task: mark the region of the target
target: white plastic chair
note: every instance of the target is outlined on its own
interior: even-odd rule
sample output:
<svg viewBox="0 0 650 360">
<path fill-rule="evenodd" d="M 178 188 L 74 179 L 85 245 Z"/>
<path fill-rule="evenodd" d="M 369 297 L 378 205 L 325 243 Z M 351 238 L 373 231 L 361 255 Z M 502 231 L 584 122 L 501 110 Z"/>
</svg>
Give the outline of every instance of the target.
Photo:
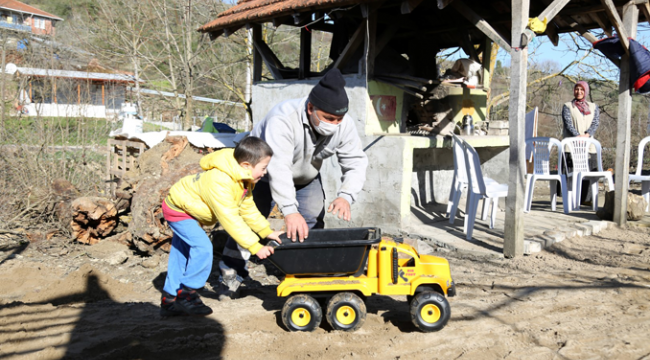
<svg viewBox="0 0 650 360">
<path fill-rule="evenodd" d="M 609 191 L 613 191 L 613 180 L 612 173 L 608 171 L 603 171 L 602 165 L 601 146 L 600 142 L 592 138 L 580 137 L 572 137 L 561 140 L 562 149 L 568 148 L 571 154 L 573 163 L 573 171 L 566 176 L 572 179 L 572 189 L 574 193 L 573 210 L 579 210 L 580 206 L 580 198 L 582 183 L 582 179 L 588 179 L 592 188 L 592 211 L 598 210 L 598 180 L 603 177 L 607 180 Z M 589 149 L 592 144 L 595 147 L 597 155 L 597 171 L 590 171 L 589 164 Z"/>
<path fill-rule="evenodd" d="M 452 179 L 452 186 L 450 192 L 447 210 L 447 214 L 449 218 L 449 223 L 452 224 L 455 222 L 455 217 L 457 213 L 460 199 L 462 195 L 462 191 L 467 188 L 468 184 L 465 155 L 463 146 L 464 140 L 453 134 L 452 135 L 452 143 L 453 155 L 454 171 Z M 496 181 L 489 178 L 485 178 L 485 183 L 496 183 Z"/>
<path fill-rule="evenodd" d="M 567 188 L 566 174 L 562 174 L 562 157 L 563 153 L 560 141 L 554 138 L 546 137 L 534 137 L 526 140 L 526 144 L 532 148 L 534 165 L 534 173 L 526 175 L 526 181 L 524 212 L 528 213 L 531 209 L 535 183 L 538 180 L 545 180 L 549 181 L 552 212 L 556 210 L 557 194 L 556 189 L 558 180 L 560 182 L 563 200 L 563 205 L 564 213 L 568 214 L 573 205 Z M 553 147 L 556 147 L 558 152 L 558 174 L 550 174 L 550 158 Z"/>
<path fill-rule="evenodd" d="M 635 174 L 629 174 L 629 182 L 642 182 L 642 195 L 645 200 L 647 205 L 645 211 L 648 212 L 650 211 L 650 175 L 642 175 L 642 171 L 644 154 L 644 150 L 647 143 L 650 142 L 650 135 L 639 142 L 638 149 L 638 160 Z"/>
<path fill-rule="evenodd" d="M 452 179 L 452 185 L 449 197 L 447 212 L 449 218 L 449 223 L 454 224 L 459 202 L 462 194 L 463 189 L 467 188 L 468 184 L 465 162 L 465 157 L 463 147 L 462 140 L 455 135 L 452 134 L 452 143 L 453 155 L 454 171 Z"/>
<path fill-rule="evenodd" d="M 487 182 L 482 173 L 479 156 L 475 149 L 466 142 L 463 141 L 463 145 L 466 162 L 466 170 L 469 182 L 468 185 L 468 209 L 466 210 L 465 227 L 466 239 L 471 240 L 476 217 L 477 209 L 479 200 L 483 199 L 484 203 L 482 215 L 482 220 L 486 220 L 488 207 L 492 202 L 492 208 L 489 228 L 494 228 L 496 213 L 498 206 L 498 199 L 502 197 L 506 197 L 508 192 L 508 184 L 500 184 L 494 181 Z"/>
</svg>

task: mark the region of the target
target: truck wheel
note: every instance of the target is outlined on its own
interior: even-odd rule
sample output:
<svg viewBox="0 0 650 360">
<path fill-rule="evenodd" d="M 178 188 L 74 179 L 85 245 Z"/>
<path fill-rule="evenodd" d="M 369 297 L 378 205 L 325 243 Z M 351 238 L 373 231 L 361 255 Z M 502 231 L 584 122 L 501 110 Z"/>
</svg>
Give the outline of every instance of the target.
<svg viewBox="0 0 650 360">
<path fill-rule="evenodd" d="M 427 291 L 416 294 L 410 305 L 410 311 L 413 324 L 420 330 L 424 332 L 432 332 L 441 330 L 446 325 L 450 318 L 450 306 L 446 298 L 442 295 L 436 292 Z"/>
<path fill-rule="evenodd" d="M 322 309 L 316 300 L 308 295 L 300 294 L 290 297 L 284 304 L 281 314 L 282 320 L 285 326 L 291 331 L 304 331 L 309 332 L 314 330 L 322 322 Z"/>
<path fill-rule="evenodd" d="M 366 306 L 362 299 L 354 293 L 346 292 L 335 294 L 331 299 L 328 304 L 326 317 L 328 322 L 332 327 L 333 329 L 353 332 L 362 327 L 366 318 Z"/>
</svg>

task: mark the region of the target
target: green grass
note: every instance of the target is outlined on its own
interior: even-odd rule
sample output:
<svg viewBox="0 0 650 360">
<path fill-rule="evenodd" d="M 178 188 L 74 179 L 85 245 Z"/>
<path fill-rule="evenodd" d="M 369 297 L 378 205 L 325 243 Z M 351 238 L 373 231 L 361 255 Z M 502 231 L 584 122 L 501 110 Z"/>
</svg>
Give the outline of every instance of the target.
<svg viewBox="0 0 650 360">
<path fill-rule="evenodd" d="M 105 119 L 83 118 L 66 118 L 54 117 L 50 118 L 38 117 L 9 117 L 5 119 L 5 132 L 7 135 L 0 143 L 5 144 L 46 145 L 57 146 L 67 145 L 72 146 L 105 145 L 107 144 L 108 135 L 111 130 L 112 123 Z"/>
</svg>

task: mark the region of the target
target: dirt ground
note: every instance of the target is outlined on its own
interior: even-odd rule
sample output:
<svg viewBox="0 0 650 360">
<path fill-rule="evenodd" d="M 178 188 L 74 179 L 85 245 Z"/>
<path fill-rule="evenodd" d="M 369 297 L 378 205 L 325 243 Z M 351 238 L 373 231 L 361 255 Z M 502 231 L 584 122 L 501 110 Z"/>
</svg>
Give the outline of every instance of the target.
<svg viewBox="0 0 650 360">
<path fill-rule="evenodd" d="M 208 318 L 160 318 L 158 304 L 166 268 L 166 254 L 142 258 L 118 243 L 103 243 L 87 246 L 54 239 L 37 243 L 21 243 L 17 237 L 0 234 L 0 359 L 244 359 L 253 358 L 278 359 L 650 359 L 650 230 L 634 228 L 628 230 L 610 229 L 589 237 L 568 239 L 536 255 L 509 260 L 466 257 L 458 253 L 439 251 L 435 253 L 449 259 L 459 295 L 450 299 L 452 314 L 448 325 L 437 333 L 420 333 L 411 323 L 405 297 L 374 296 L 367 299 L 368 315 L 364 326 L 355 333 L 332 331 L 326 321 L 312 333 L 290 333 L 284 329 L 280 317 L 283 300 L 275 296 L 276 276 L 267 274 L 261 264 L 252 267 L 253 282 L 248 283 L 241 299 L 220 302 L 214 297 L 212 276 L 202 293 L 206 303 L 215 310 Z"/>
</svg>

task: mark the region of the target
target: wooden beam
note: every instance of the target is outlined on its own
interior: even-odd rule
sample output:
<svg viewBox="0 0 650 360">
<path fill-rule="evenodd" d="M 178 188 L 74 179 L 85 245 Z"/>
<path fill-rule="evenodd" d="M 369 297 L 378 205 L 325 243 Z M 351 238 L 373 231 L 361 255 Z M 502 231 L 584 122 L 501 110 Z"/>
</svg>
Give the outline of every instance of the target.
<svg viewBox="0 0 650 360">
<path fill-rule="evenodd" d="M 341 53 L 333 64 L 333 68 L 341 69 L 349 60 L 353 54 L 361 44 L 362 41 L 365 36 L 366 22 L 368 20 L 363 20 L 354 33 Z"/>
<path fill-rule="evenodd" d="M 298 79 L 304 79 L 309 76 L 310 72 L 311 55 L 312 37 L 310 32 L 304 27 L 300 29 L 300 45 L 299 66 Z"/>
<path fill-rule="evenodd" d="M 591 19 L 595 21 L 601 28 L 608 37 L 612 37 L 612 27 L 607 18 L 602 16 L 601 13 L 590 13 L 589 15 Z"/>
<path fill-rule="evenodd" d="M 509 42 L 502 37 L 489 23 L 482 18 L 469 7 L 464 4 L 461 0 L 457 0 L 452 3 L 452 5 L 455 9 L 475 26 L 507 52 L 510 53 L 512 49 Z"/>
<path fill-rule="evenodd" d="M 560 25 L 564 24 L 569 27 L 570 27 L 579 33 L 583 37 L 592 43 L 593 43 L 599 40 L 581 25 L 577 21 L 571 17 L 568 17 L 566 22 L 561 17 L 557 17 L 556 20 Z M 620 63 L 619 59 L 612 57 L 607 54 L 603 54 L 618 67 L 620 67 Z"/>
<path fill-rule="evenodd" d="M 285 67 L 265 42 L 261 39 L 258 41 L 253 41 L 254 48 L 260 55 L 266 65 L 268 69 L 276 80 L 283 79 L 280 69 Z"/>
<path fill-rule="evenodd" d="M 554 46 L 557 47 L 559 44 L 559 39 L 558 30 L 555 22 L 554 21 L 550 21 L 547 25 L 545 33 L 548 37 Z"/>
<path fill-rule="evenodd" d="M 619 85 L 619 100 L 617 126 L 615 175 L 616 173 L 614 214 L 613 221 L 622 227 L 627 227 L 627 204 L 630 151 L 631 125 L 632 99 L 632 94 L 633 90 L 630 79 L 630 59 L 628 53 L 621 58 Z M 623 14 L 624 19 L 622 24 L 626 33 L 635 38 L 637 33 L 638 8 L 634 5 L 624 7 Z"/>
<path fill-rule="evenodd" d="M 641 4 L 639 4 L 639 7 L 642 12 L 643 13 L 646 20 L 646 21 L 650 22 L 650 4 L 646 1 L 645 3 Z"/>
<path fill-rule="evenodd" d="M 406 14 L 410 14 L 423 0 L 402 0 L 401 5 L 401 13 L 402 15 Z"/>
<path fill-rule="evenodd" d="M 526 172 L 525 155 L 525 120 L 528 48 L 521 46 L 522 35 L 527 25 L 529 15 L 529 0 L 512 0 L 512 30 L 511 41 L 514 49 L 510 52 L 511 56 L 509 120 L 509 136 L 510 140 L 509 155 L 509 169 L 508 192 L 506 199 L 506 205 L 504 243 L 503 253 L 506 258 L 511 258 L 524 255 L 524 188 Z"/>
<path fill-rule="evenodd" d="M 470 36 L 468 32 L 466 32 L 460 35 L 460 43 L 462 48 L 469 57 L 473 60 L 479 62 L 478 56 L 474 47 L 471 41 L 471 40 Z"/>
<path fill-rule="evenodd" d="M 542 22 L 545 18 L 549 21 L 551 21 L 566 5 L 570 0 L 555 0 L 543 10 L 538 17 Z"/>
<path fill-rule="evenodd" d="M 254 82 L 259 82 L 262 78 L 262 68 L 263 60 L 261 54 L 255 46 L 253 46 L 253 72 L 252 77 Z M 262 42 L 262 28 L 260 24 L 253 24 L 252 29 L 252 37 L 253 45 L 257 42 Z"/>
<path fill-rule="evenodd" d="M 224 35 L 226 38 L 235 33 L 235 32 L 243 27 L 243 25 L 240 25 L 224 29 Z"/>
<path fill-rule="evenodd" d="M 392 24 L 388 26 L 376 40 L 375 43 L 375 54 L 378 55 L 389 42 L 393 37 L 393 35 L 399 30 L 399 25 Z"/>
<path fill-rule="evenodd" d="M 442 10 L 443 9 L 452 2 L 455 0 L 437 0 L 437 4 L 438 8 Z"/>
<path fill-rule="evenodd" d="M 605 11 L 617 32 L 624 50 L 629 56 L 629 47 L 628 34 L 624 27 L 623 22 L 620 17 L 612 0 L 601 0 L 601 2 L 605 7 Z"/>
<path fill-rule="evenodd" d="M 220 30 L 213 31 L 208 33 L 209 37 L 210 40 L 213 41 L 215 40 L 224 33 L 224 31 L 220 29 Z"/>
</svg>

